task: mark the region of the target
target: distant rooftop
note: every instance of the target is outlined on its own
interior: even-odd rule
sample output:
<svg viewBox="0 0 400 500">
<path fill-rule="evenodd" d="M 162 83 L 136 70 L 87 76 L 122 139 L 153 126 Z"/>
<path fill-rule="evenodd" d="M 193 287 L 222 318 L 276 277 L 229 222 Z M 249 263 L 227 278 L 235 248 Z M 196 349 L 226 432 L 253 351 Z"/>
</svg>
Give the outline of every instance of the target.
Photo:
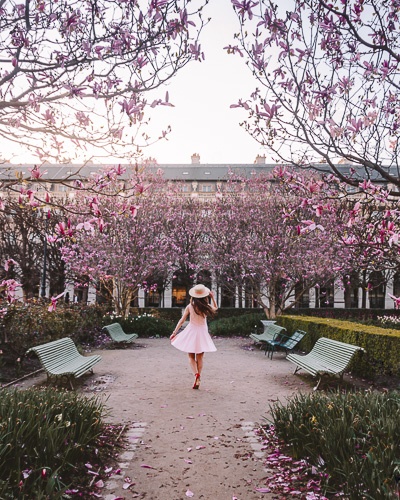
<svg viewBox="0 0 400 500">
<path fill-rule="evenodd" d="M 161 170 L 167 180 L 213 181 L 214 182 L 228 179 L 230 173 L 247 177 L 258 174 L 269 174 L 276 168 L 277 164 L 266 164 L 264 157 L 264 162 L 258 160 L 254 163 L 222 164 L 202 164 L 198 162 L 193 162 L 192 156 L 192 163 L 184 164 L 162 164 L 150 163 L 146 167 L 149 171 L 154 172 Z M 83 166 L 78 164 L 52 164 L 44 163 L 40 169 L 43 173 L 42 179 L 46 181 L 61 181 L 68 178 L 70 180 L 87 178 L 96 174 L 105 167 L 115 166 L 108 164 L 100 164 L 88 163 Z M 20 165 L 7 163 L 0 165 L 0 179 L 4 180 L 9 179 L 15 180 L 15 172 L 20 172 L 25 178 L 30 176 L 30 171 L 36 164 L 26 164 Z M 122 177 L 129 177 L 135 170 L 135 165 L 129 164 L 121 164 L 121 167 L 125 168 L 126 172 Z M 345 164 L 341 164 L 337 166 L 344 173 L 348 173 L 354 166 Z M 317 164 L 318 169 L 328 172 L 330 168 L 326 164 Z"/>
</svg>

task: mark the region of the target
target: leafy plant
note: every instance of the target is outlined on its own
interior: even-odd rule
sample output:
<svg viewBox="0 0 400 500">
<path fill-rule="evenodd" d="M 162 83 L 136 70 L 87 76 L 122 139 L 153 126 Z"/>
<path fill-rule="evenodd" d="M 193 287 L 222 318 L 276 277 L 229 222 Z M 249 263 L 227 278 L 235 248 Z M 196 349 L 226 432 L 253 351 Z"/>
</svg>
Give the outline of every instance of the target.
<svg viewBox="0 0 400 500">
<path fill-rule="evenodd" d="M 400 459 L 400 436 L 398 432 L 400 421 L 400 393 L 396 392 L 387 393 L 367 392 L 342 393 L 338 392 L 330 394 L 297 395 L 284 405 L 277 402 L 271 409 L 272 416 L 278 436 L 291 445 L 293 453 L 297 458 L 304 458 L 324 469 L 329 476 L 331 485 L 343 489 L 345 496 L 351 500 L 374 499 L 393 500 L 398 498 L 396 481 L 398 466 Z"/>
<path fill-rule="evenodd" d="M 3 317 L 0 327 L 0 338 L 12 353 L 15 359 L 23 357 L 27 349 L 35 345 L 65 337 L 71 337 L 76 343 L 89 342 L 100 325 L 105 309 L 96 305 L 86 306 L 72 305 L 68 306 L 60 304 L 55 311 L 49 312 L 48 305 L 40 301 L 33 301 L 25 304 L 14 304 L 8 308 L 7 314 Z"/>
<path fill-rule="evenodd" d="M 228 318 L 216 319 L 210 322 L 210 334 L 217 336 L 228 336 L 241 335 L 246 336 L 251 334 L 249 333 L 260 333 L 264 330 L 260 320 L 265 319 L 265 315 L 262 313 L 254 313 Z"/>
<path fill-rule="evenodd" d="M 90 399 L 73 392 L 56 391 L 53 387 L 39 390 L 35 389 L 5 391 L 0 392 L 0 490 L 1 498 L 20 499 L 61 498 L 79 465 L 83 465 L 89 456 L 94 453 L 94 445 L 104 426 L 105 408 L 98 398 Z"/>
<path fill-rule="evenodd" d="M 144 314 L 135 316 L 129 315 L 125 317 L 119 315 L 109 314 L 103 318 L 103 324 L 106 325 L 117 322 L 120 323 L 123 329 L 127 333 L 136 333 L 140 336 L 145 337 L 161 336 L 159 337 L 169 336 L 172 332 L 176 324 L 172 321 L 157 317 L 144 313 Z"/>
</svg>

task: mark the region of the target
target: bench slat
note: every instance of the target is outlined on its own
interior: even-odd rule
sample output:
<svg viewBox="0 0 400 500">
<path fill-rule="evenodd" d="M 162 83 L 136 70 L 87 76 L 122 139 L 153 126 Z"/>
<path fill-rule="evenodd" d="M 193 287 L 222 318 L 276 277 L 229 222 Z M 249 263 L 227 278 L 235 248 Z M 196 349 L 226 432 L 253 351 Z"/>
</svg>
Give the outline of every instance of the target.
<svg viewBox="0 0 400 500">
<path fill-rule="evenodd" d="M 297 330 L 290 336 L 281 333 L 277 333 L 272 340 L 267 340 L 265 348 L 265 354 L 268 350 L 268 353 L 272 361 L 273 354 L 276 347 L 279 347 L 285 349 L 286 353 L 294 349 L 297 345 L 303 338 L 306 334 L 306 332 L 302 330 Z"/>
<path fill-rule="evenodd" d="M 275 324 L 266 324 L 268 325 L 264 325 L 264 332 L 260 334 L 250 334 L 250 338 L 254 340 L 255 342 L 259 343 L 266 342 L 270 341 L 274 339 L 275 335 L 286 332 L 286 328 L 283 327 Z"/>
<path fill-rule="evenodd" d="M 80 354 L 71 338 L 63 338 L 48 343 L 33 347 L 27 350 L 27 354 L 33 351 L 38 357 L 42 366 L 48 375 L 55 376 L 73 376 L 77 378 L 81 376 L 88 371 L 101 360 L 101 355 L 84 356 Z"/>
<path fill-rule="evenodd" d="M 128 334 L 126 334 L 119 323 L 115 323 L 102 327 L 107 331 L 114 342 L 127 342 L 129 343 L 138 338 L 138 334 L 134 333 Z"/>
<path fill-rule="evenodd" d="M 285 358 L 296 365 L 295 374 L 299 369 L 303 369 L 314 376 L 319 376 L 320 378 L 315 389 L 317 389 L 321 381 L 322 375 L 326 374 L 339 375 L 341 379 L 343 374 L 349 365 L 353 357 L 357 351 L 365 351 L 361 347 L 322 337 L 316 343 L 310 352 L 306 355 L 290 354 Z"/>
</svg>

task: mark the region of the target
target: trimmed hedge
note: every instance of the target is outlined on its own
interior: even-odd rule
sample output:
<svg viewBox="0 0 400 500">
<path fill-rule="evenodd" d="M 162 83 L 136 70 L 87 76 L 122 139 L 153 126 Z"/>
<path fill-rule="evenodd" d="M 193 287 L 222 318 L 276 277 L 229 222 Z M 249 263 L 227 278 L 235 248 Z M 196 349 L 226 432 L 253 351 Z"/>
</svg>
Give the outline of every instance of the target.
<svg viewBox="0 0 400 500">
<path fill-rule="evenodd" d="M 292 309 L 285 314 L 300 316 L 317 316 L 321 318 L 329 318 L 356 321 L 374 321 L 380 316 L 395 316 L 400 317 L 400 309 L 374 309 L 368 308 L 364 309 L 360 308 L 320 308 L 298 309 Z"/>
<path fill-rule="evenodd" d="M 181 318 L 184 308 L 184 307 L 163 308 L 133 307 L 130 310 L 130 316 L 137 316 L 150 315 L 154 317 L 157 317 L 176 322 Z M 219 308 L 216 317 L 217 319 L 228 318 L 250 314 L 260 314 L 265 317 L 262 308 Z"/>
<path fill-rule="evenodd" d="M 255 313 L 251 314 L 245 314 L 238 316 L 219 318 L 218 314 L 215 319 L 209 321 L 209 329 L 211 334 L 217 336 L 247 336 L 251 333 L 261 333 L 263 330 L 263 324 L 259 321 L 265 318 L 265 313 Z"/>
<path fill-rule="evenodd" d="M 387 375 L 400 376 L 400 361 L 399 357 L 400 345 L 400 330 L 383 328 L 330 318 L 321 318 L 309 316 L 281 316 L 278 320 L 279 324 L 287 329 L 291 335 L 297 328 L 308 332 L 298 347 L 309 352 L 320 337 L 326 337 L 351 344 L 357 345 L 364 348 L 366 352 L 362 355 L 358 355 L 353 358 L 350 368 L 353 373 L 362 376 Z"/>
<path fill-rule="evenodd" d="M 137 333 L 141 337 L 169 337 L 171 334 L 177 322 L 181 317 L 180 315 L 177 321 L 172 321 L 159 316 L 153 316 L 148 313 L 141 315 L 124 317 L 111 314 L 104 315 L 103 324 L 108 325 L 112 323 L 119 323 L 126 334 Z"/>
</svg>

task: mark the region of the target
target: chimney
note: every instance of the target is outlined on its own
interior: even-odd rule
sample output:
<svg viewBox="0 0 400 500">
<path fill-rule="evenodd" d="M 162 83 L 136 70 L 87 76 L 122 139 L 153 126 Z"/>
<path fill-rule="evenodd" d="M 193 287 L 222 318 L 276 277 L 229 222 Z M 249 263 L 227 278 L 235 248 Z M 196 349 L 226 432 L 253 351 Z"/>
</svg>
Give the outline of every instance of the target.
<svg viewBox="0 0 400 500">
<path fill-rule="evenodd" d="M 191 163 L 194 164 L 200 164 L 200 155 L 198 153 L 194 153 L 191 157 Z"/>
<path fill-rule="evenodd" d="M 254 163 L 254 164 L 261 165 L 265 165 L 266 161 L 266 156 L 264 155 L 257 155 L 255 160 Z"/>
</svg>

